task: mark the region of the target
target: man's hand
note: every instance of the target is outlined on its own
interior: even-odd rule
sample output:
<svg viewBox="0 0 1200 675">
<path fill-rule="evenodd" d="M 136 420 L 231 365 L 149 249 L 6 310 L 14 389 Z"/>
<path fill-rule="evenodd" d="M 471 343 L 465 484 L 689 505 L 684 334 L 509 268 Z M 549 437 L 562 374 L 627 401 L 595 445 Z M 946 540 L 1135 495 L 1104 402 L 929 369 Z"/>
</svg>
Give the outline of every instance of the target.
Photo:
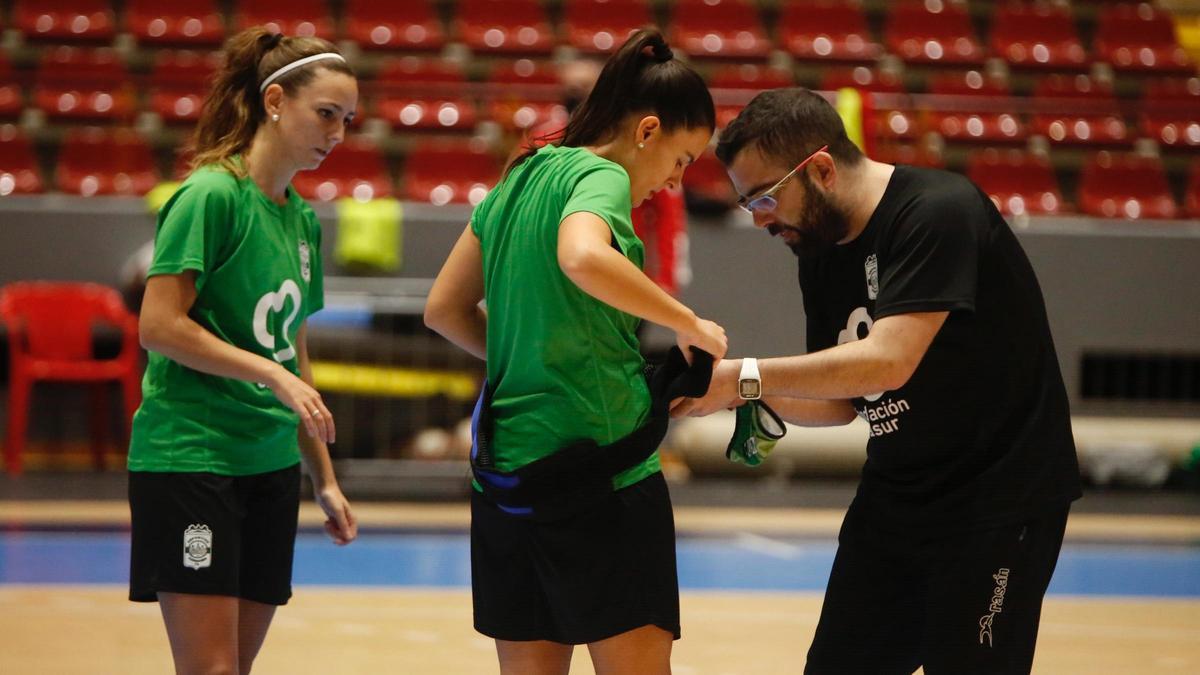
<svg viewBox="0 0 1200 675">
<path fill-rule="evenodd" d="M 700 417 L 708 415 L 719 410 L 737 407 L 745 402 L 738 396 L 738 380 L 742 365 L 742 359 L 727 359 L 720 362 L 714 370 L 707 394 L 702 398 L 681 398 L 672 402 L 671 416 L 675 418 L 686 416 Z"/>
</svg>

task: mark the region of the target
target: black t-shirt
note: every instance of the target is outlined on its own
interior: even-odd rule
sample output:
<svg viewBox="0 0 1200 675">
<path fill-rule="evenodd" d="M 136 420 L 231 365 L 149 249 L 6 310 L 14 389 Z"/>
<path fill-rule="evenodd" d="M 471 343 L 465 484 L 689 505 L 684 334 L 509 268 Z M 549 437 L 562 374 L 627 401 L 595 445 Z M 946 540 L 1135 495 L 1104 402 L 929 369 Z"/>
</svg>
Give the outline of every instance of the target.
<svg viewBox="0 0 1200 675">
<path fill-rule="evenodd" d="M 1064 504 L 1082 495 L 1065 389 L 1051 336 L 1042 295 L 1032 267 L 1013 233 L 989 199 L 964 177 L 943 171 L 897 166 L 883 197 L 863 232 L 853 242 L 801 258 L 799 275 L 807 321 L 809 352 L 864 338 L 876 320 L 903 313 L 946 311 L 950 313 L 910 380 L 898 389 L 852 400 L 855 408 L 871 427 L 866 459 L 855 505 L 895 528 L 935 532 L 1002 524 Z"/>
</svg>

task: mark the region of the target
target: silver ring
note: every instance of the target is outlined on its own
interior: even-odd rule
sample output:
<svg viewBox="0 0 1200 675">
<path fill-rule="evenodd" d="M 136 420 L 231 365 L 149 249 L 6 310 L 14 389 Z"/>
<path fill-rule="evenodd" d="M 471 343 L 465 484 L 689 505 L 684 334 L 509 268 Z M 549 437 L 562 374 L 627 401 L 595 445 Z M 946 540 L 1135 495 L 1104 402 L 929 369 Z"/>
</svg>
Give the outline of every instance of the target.
<svg viewBox="0 0 1200 675">
<path fill-rule="evenodd" d="M 310 415 L 313 417 L 319 417 L 322 415 L 321 414 L 320 410 L 316 409 L 315 409 L 311 411 Z"/>
</svg>

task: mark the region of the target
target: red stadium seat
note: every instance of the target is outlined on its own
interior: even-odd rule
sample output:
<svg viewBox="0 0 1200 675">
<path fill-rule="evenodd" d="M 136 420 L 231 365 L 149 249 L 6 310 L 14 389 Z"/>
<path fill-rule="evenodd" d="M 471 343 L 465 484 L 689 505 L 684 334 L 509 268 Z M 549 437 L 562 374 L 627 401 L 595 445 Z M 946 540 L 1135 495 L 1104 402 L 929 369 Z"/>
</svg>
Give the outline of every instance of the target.
<svg viewBox="0 0 1200 675">
<path fill-rule="evenodd" d="M 711 152 L 704 152 L 685 172 L 683 178 L 683 188 L 689 206 L 707 211 L 714 210 L 725 211 L 737 205 L 738 195 L 732 184 L 722 163 Z"/>
<path fill-rule="evenodd" d="M 491 119 L 511 130 L 524 130 L 540 122 L 554 118 L 566 119 L 566 113 L 561 101 L 561 86 L 559 77 L 552 67 L 538 64 L 528 59 L 519 59 L 512 63 L 499 64 L 494 69 L 489 79 L 491 84 L 488 107 Z"/>
<path fill-rule="evenodd" d="M 716 100 L 717 124 L 718 128 L 725 127 L 758 92 L 770 89 L 796 86 L 792 72 L 786 69 L 749 64 L 726 66 L 718 70 L 709 80 L 709 85 Z"/>
<path fill-rule="evenodd" d="M 160 0 L 130 0 L 126 5 L 125 19 L 127 26 L 139 43 L 155 45 L 214 46 L 220 44 L 225 36 L 224 22 L 215 0 L 179 0 L 166 4 L 160 4 Z"/>
<path fill-rule="evenodd" d="M 1010 1 L 996 9 L 991 30 L 991 50 L 1014 66 L 1023 67 L 1046 68 L 1058 70 L 1088 67 L 1088 57 L 1074 24 L 1069 8 L 1042 2 L 1031 3 Z"/>
<path fill-rule="evenodd" d="M 474 104 L 461 93 L 467 78 L 460 67 L 441 59 L 423 59 L 416 57 L 405 57 L 386 61 L 377 76 L 377 114 L 396 128 L 419 130 L 468 130 L 474 128 L 477 118 Z"/>
<path fill-rule="evenodd" d="M 969 65 L 977 65 L 983 62 L 984 51 L 977 39 L 971 24 L 969 15 L 964 7 L 949 0 L 929 0 L 923 3 L 910 1 L 892 7 L 885 32 L 885 42 L 890 51 L 898 55 L 907 62 L 918 63 L 939 63 Z"/>
<path fill-rule="evenodd" d="M 18 117 L 24 107 L 22 89 L 5 53 L 0 52 L 0 119 L 10 119 Z"/>
<path fill-rule="evenodd" d="M 1189 178 L 1186 190 L 1185 202 L 1188 216 L 1194 219 L 1200 219 L 1200 160 L 1196 160 L 1192 164 Z"/>
<path fill-rule="evenodd" d="M 255 26 L 266 26 L 269 30 L 291 36 L 315 36 L 330 40 L 335 39 L 334 23 L 325 0 L 237 0 L 234 16 L 238 31 Z"/>
<path fill-rule="evenodd" d="M 345 37 L 368 49 L 427 50 L 440 50 L 447 39 L 441 23 L 430 0 L 411 0 L 399 3 L 383 3 L 364 0 L 347 0 L 344 13 L 345 27 Z"/>
<path fill-rule="evenodd" d="M 126 69 L 112 49 L 94 49 L 60 46 L 46 53 L 36 74 L 33 98 L 34 105 L 51 118 L 116 121 L 130 120 L 135 112 L 134 90 Z"/>
<path fill-rule="evenodd" d="M 1114 4 L 1101 10 L 1098 19 L 1094 47 L 1097 58 L 1112 64 L 1114 68 L 1121 70 L 1149 72 L 1184 72 L 1194 74 L 1194 65 L 1176 38 L 1174 24 L 1169 14 L 1147 3 L 1135 4 Z"/>
<path fill-rule="evenodd" d="M 292 184 L 304 199 L 327 201 L 345 197 L 352 197 L 361 201 L 367 201 L 374 198 L 389 197 L 393 195 L 392 180 L 381 152 L 377 146 L 360 139 L 348 139 L 331 153 L 316 170 L 297 173 Z"/>
<path fill-rule="evenodd" d="M 110 42 L 116 34 L 114 14 L 111 3 L 104 0 L 18 0 L 13 8 L 12 23 L 28 40 L 49 41 L 58 43 L 77 42 Z"/>
<path fill-rule="evenodd" d="M 794 0 L 783 6 L 779 22 L 779 41 L 782 48 L 798 58 L 812 60 L 859 61 L 874 61 L 882 52 L 882 46 L 874 40 L 867 24 L 866 14 L 859 5 L 841 0 Z"/>
<path fill-rule="evenodd" d="M 1169 187 L 1161 160 L 1155 158 L 1100 152 L 1085 163 L 1080 176 L 1079 194 L 1080 210 L 1086 214 L 1108 218 L 1158 218 L 1167 219 L 1176 217 L 1177 209 Z"/>
<path fill-rule="evenodd" d="M 938 132 L 949 141 L 987 142 L 991 143 L 1024 141 L 1027 136 L 1024 126 L 1014 113 L 997 111 L 996 100 L 1011 97 L 1008 81 L 1000 78 L 986 76 L 979 71 L 972 70 L 965 73 L 944 74 L 933 77 L 930 83 L 930 93 L 956 97 L 934 106 L 929 112 L 927 128 Z"/>
<path fill-rule="evenodd" d="M 756 5 L 746 0 L 679 0 L 673 7 L 669 42 L 687 54 L 696 57 L 713 57 L 747 59 L 765 59 L 772 47 L 759 18 Z"/>
<path fill-rule="evenodd" d="M 1132 141 L 1111 86 L 1084 75 L 1052 75 L 1043 79 L 1035 86 L 1033 104 L 1038 107 L 1031 121 L 1031 130 L 1035 133 L 1047 136 L 1051 142 L 1060 144 L 1127 145 Z"/>
<path fill-rule="evenodd" d="M 939 145 L 924 142 L 914 143 L 896 142 L 892 141 L 877 144 L 872 154 L 872 159 L 889 164 L 902 164 L 930 168 L 945 168 L 945 159 Z"/>
<path fill-rule="evenodd" d="M 888 71 L 875 71 L 864 66 L 849 69 L 833 69 L 827 70 L 821 81 L 820 89 L 831 91 L 844 88 L 855 88 L 867 93 L 900 94 L 905 92 L 903 83 L 899 75 Z M 920 131 L 918 120 L 914 112 L 887 106 L 879 107 L 872 106 L 873 110 L 865 123 L 868 132 L 876 138 L 912 140 L 916 138 Z"/>
<path fill-rule="evenodd" d="M 649 6 L 646 0 L 570 0 L 565 3 L 563 29 L 565 42 L 582 51 L 592 53 L 609 53 L 619 47 L 633 30 L 652 23 Z"/>
<path fill-rule="evenodd" d="M 44 191 L 37 160 L 32 143 L 13 124 L 0 125 L 0 196 L 15 194 L 24 194 L 39 193 Z"/>
<path fill-rule="evenodd" d="M 455 25 L 456 34 L 472 49 L 482 52 L 539 55 L 549 55 L 554 45 L 554 34 L 544 9 L 537 0 L 460 0 Z"/>
<path fill-rule="evenodd" d="M 492 154 L 463 143 L 435 143 L 427 142 L 418 146 L 406 159 L 404 174 L 404 194 L 407 199 L 439 205 L 450 203 L 463 203 L 478 204 L 499 180 L 501 171 L 498 161 Z"/>
<path fill-rule="evenodd" d="M 1200 149 L 1200 76 L 1185 79 L 1173 78 L 1148 81 L 1144 87 L 1141 108 L 1140 124 L 1143 134 L 1170 148 Z"/>
<path fill-rule="evenodd" d="M 107 130 L 96 128 L 79 128 L 70 130 L 62 145 L 58 159 L 56 181 L 59 189 L 65 192 L 84 196 L 103 195 L 143 195 L 158 183 L 158 177 L 150 147 L 136 132 L 127 129 Z"/>
<path fill-rule="evenodd" d="M 210 80 L 219 65 L 219 58 L 216 52 L 170 51 L 163 50 L 156 55 L 155 64 L 149 78 L 150 89 L 149 108 L 167 122 L 192 123 L 199 119 L 203 101 L 209 87 Z"/>
<path fill-rule="evenodd" d="M 972 154 L 968 161 L 967 176 L 990 197 L 1000 211 L 1006 215 L 1051 215 L 1066 211 L 1058 181 L 1050 164 L 1046 158 L 1017 150 L 1000 151 L 995 148 Z"/>
</svg>

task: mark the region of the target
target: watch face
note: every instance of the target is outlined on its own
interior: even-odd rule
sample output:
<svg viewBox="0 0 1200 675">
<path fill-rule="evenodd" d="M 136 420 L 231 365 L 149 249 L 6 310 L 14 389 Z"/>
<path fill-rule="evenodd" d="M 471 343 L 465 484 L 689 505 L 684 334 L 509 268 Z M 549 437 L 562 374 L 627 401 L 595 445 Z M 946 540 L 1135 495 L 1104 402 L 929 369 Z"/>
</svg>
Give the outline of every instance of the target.
<svg viewBox="0 0 1200 675">
<path fill-rule="evenodd" d="M 761 381 L 754 379 L 741 379 L 739 382 L 739 396 L 744 399 L 758 399 L 761 395 Z"/>
</svg>

